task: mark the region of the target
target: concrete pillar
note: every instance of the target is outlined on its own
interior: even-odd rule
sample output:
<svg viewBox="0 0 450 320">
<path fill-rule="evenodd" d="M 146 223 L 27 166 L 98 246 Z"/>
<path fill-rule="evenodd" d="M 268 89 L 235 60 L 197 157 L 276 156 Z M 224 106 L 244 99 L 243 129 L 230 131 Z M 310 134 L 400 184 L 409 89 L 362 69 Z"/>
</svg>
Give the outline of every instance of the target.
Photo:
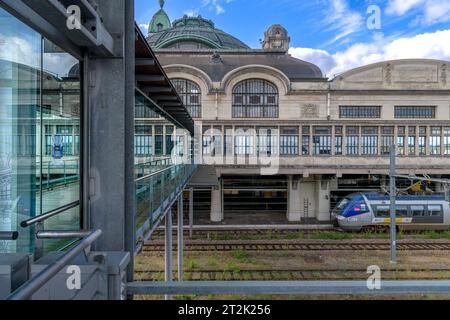
<svg viewBox="0 0 450 320">
<path fill-rule="evenodd" d="M 222 194 L 222 190 L 219 186 L 219 188 L 213 188 L 211 191 L 211 209 L 210 218 L 212 222 L 219 222 L 223 221 L 224 217 L 223 212 Z"/>
<path fill-rule="evenodd" d="M 288 187 L 288 197 L 287 220 L 290 222 L 301 222 L 301 206 L 300 187 L 300 183 L 299 178 L 295 176 L 289 175 L 287 183 Z"/>
<path fill-rule="evenodd" d="M 330 180 L 324 180 L 321 178 L 317 181 L 316 190 L 317 199 L 316 202 L 316 209 L 317 207 L 316 217 L 318 221 L 330 221 Z"/>
</svg>

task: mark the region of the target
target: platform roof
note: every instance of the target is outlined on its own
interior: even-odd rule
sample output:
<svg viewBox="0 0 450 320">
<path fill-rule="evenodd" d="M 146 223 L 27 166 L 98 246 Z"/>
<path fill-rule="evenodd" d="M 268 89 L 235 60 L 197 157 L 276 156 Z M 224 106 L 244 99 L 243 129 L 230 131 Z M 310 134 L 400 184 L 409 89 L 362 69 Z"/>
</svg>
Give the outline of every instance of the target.
<svg viewBox="0 0 450 320">
<path fill-rule="evenodd" d="M 193 176 L 188 184 L 187 188 L 219 188 L 219 182 L 217 176 L 216 171 L 214 166 L 204 165 L 199 165 L 197 170 Z"/>
<path fill-rule="evenodd" d="M 136 24 L 136 44 L 135 48 L 136 62 L 135 66 L 136 88 L 150 100 L 152 101 L 154 105 L 169 116 L 170 118 L 193 134 L 194 132 L 194 122 L 162 67 L 138 26 Z"/>
</svg>

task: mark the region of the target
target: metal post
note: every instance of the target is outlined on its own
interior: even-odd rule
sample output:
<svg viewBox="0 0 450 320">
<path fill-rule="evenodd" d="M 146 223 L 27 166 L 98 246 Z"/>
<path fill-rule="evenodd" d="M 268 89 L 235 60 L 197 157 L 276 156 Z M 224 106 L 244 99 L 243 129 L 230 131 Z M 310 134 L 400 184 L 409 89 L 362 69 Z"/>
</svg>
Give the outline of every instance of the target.
<svg viewBox="0 0 450 320">
<path fill-rule="evenodd" d="M 396 185 L 396 181 L 395 177 L 396 171 L 396 145 L 394 142 L 390 147 L 390 174 L 389 172 L 390 178 L 390 230 L 391 252 L 391 263 L 395 264 L 397 263 L 396 244 Z"/>
<path fill-rule="evenodd" d="M 165 220 L 165 281 L 167 282 L 171 282 L 173 273 L 172 270 L 172 257 L 173 259 L 172 250 L 172 211 L 170 208 L 166 215 Z M 170 301 L 172 297 L 169 295 L 165 295 L 165 299 Z"/>
<path fill-rule="evenodd" d="M 184 210 L 183 205 L 183 193 L 182 191 L 178 199 L 178 221 L 177 225 L 178 229 L 177 233 L 178 241 L 177 247 L 178 259 L 178 281 L 183 281 L 184 271 L 183 265 L 184 247 L 183 239 L 184 235 L 183 230 L 183 214 Z"/>
<path fill-rule="evenodd" d="M 193 232 L 194 214 L 193 210 L 194 196 L 194 190 L 195 189 L 191 188 L 189 190 L 189 238 L 192 239 L 193 237 Z"/>
</svg>

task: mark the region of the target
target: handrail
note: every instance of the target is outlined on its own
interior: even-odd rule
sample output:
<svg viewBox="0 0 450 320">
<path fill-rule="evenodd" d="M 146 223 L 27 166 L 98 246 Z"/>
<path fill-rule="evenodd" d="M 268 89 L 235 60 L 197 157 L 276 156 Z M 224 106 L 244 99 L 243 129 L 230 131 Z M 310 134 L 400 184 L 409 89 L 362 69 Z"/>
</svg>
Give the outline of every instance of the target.
<svg viewBox="0 0 450 320">
<path fill-rule="evenodd" d="M 41 230 L 43 231 L 38 231 L 36 234 L 36 238 L 39 239 L 66 239 L 79 238 L 83 238 L 89 235 L 91 231 L 87 230 Z"/>
<path fill-rule="evenodd" d="M 18 238 L 19 234 L 17 231 L 0 231 L 0 240 L 16 240 Z"/>
<path fill-rule="evenodd" d="M 155 176 L 169 170 L 170 169 L 172 169 L 180 165 L 172 165 L 172 166 L 165 168 L 161 170 L 156 171 L 150 174 L 139 178 L 135 180 L 135 183 L 150 178 L 150 177 Z"/>
<path fill-rule="evenodd" d="M 22 221 L 20 224 L 22 228 L 25 228 L 35 224 L 46 220 L 50 218 L 65 212 L 80 205 L 80 201 L 78 200 L 76 201 L 59 208 L 50 211 L 38 216 Z"/>
<path fill-rule="evenodd" d="M 72 260 L 78 256 L 81 253 L 95 241 L 99 238 L 102 233 L 101 229 L 100 230 L 92 231 L 89 235 L 79 242 L 80 243 L 67 252 L 53 263 L 45 268 L 35 276 L 31 279 L 25 283 L 14 292 L 8 296 L 7 300 L 27 300 L 50 280 Z"/>
</svg>

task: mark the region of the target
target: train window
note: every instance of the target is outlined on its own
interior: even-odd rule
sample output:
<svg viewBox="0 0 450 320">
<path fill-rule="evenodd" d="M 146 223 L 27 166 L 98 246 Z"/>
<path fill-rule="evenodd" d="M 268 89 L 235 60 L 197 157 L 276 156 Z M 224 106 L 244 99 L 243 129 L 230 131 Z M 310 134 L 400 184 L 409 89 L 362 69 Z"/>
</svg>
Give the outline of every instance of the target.
<svg viewBox="0 0 450 320">
<path fill-rule="evenodd" d="M 399 217 L 407 217 L 408 215 L 408 206 L 406 205 L 397 205 L 396 208 L 396 216 Z"/>
<path fill-rule="evenodd" d="M 389 217 L 390 213 L 390 207 L 388 206 L 384 206 L 378 205 L 377 207 L 376 205 L 374 212 L 376 217 L 382 217 L 380 218 Z"/>
<path fill-rule="evenodd" d="M 442 207 L 441 205 L 429 205 L 428 208 L 428 212 L 429 216 L 443 216 L 443 212 Z"/>
<path fill-rule="evenodd" d="M 413 217 L 424 216 L 426 215 L 426 211 L 425 206 L 421 205 L 412 205 L 411 208 L 411 212 Z"/>
</svg>

